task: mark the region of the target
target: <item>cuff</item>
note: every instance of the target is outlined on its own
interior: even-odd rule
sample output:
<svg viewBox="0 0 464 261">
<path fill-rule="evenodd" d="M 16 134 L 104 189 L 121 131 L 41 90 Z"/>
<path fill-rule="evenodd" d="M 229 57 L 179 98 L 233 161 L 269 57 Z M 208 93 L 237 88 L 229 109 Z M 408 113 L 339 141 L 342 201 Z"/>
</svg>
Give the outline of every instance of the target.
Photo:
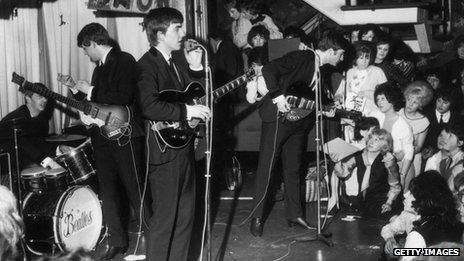
<svg viewBox="0 0 464 261">
<path fill-rule="evenodd" d="M 92 92 L 94 88 L 94 86 L 93 86 L 89 87 L 89 88 L 86 99 L 89 101 L 91 101 L 92 93 Z"/>
<path fill-rule="evenodd" d="M 279 96 L 283 96 L 283 93 L 279 90 L 276 91 L 271 93 L 269 93 L 271 99 L 273 99 Z"/>
<path fill-rule="evenodd" d="M 75 88 L 69 88 L 69 89 L 72 93 L 74 95 L 78 93 L 79 91 Z"/>
<path fill-rule="evenodd" d="M 186 105 L 181 105 L 180 108 L 181 110 L 180 115 L 181 113 L 180 119 L 182 120 L 184 119 L 191 120 L 192 117 L 189 112 L 188 107 L 190 105 L 184 104 Z"/>
<path fill-rule="evenodd" d="M 283 102 L 285 101 L 285 97 L 283 95 L 279 95 L 279 96 L 273 98 L 272 101 L 274 104 Z"/>
<path fill-rule="evenodd" d="M 191 70 L 196 72 L 197 71 L 203 71 L 204 68 L 203 65 L 200 64 L 198 67 L 194 67 L 189 64 L 190 71 Z"/>
<path fill-rule="evenodd" d="M 45 168 L 47 168 L 50 164 L 52 161 L 53 160 L 49 157 L 47 157 L 41 161 L 40 165 Z"/>
</svg>

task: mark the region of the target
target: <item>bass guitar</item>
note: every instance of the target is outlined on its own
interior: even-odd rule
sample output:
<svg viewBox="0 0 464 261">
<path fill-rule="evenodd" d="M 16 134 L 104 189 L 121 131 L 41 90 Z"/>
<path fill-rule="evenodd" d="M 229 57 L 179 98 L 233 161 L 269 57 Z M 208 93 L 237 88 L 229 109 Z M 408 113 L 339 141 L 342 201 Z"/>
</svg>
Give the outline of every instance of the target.
<svg viewBox="0 0 464 261">
<path fill-rule="evenodd" d="M 314 111 L 315 107 L 315 102 L 313 92 L 307 85 L 298 83 L 289 87 L 288 91 L 287 89 L 286 99 L 291 108 L 290 111 L 284 114 L 285 119 L 291 121 L 296 121 L 300 120 L 304 118 Z M 328 111 L 335 110 L 335 116 L 345 118 L 356 120 L 360 119 L 362 115 L 361 111 L 340 109 L 336 108 L 332 105 L 322 105 L 322 111 Z"/>
<path fill-rule="evenodd" d="M 30 91 L 55 100 L 77 109 L 87 115 L 85 124 L 90 125 L 97 125 L 100 129 L 101 135 L 109 140 L 117 140 L 122 145 L 126 144 L 130 140 L 131 128 L 129 123 L 131 118 L 131 110 L 126 106 L 109 105 L 97 104 L 92 102 L 82 101 L 78 101 L 68 97 L 61 95 L 41 86 L 32 83 L 25 80 L 25 78 L 13 72 L 12 81 L 20 86 L 18 91 Z M 64 81 L 63 75 L 59 75 L 58 80 Z M 74 82 L 67 77 L 65 77 L 67 83 Z"/>
<path fill-rule="evenodd" d="M 198 133 L 197 127 L 200 121 L 199 119 L 193 119 L 189 121 L 151 121 L 152 129 L 156 135 L 161 150 L 164 150 L 166 146 L 170 148 L 177 149 L 185 147 Z M 160 92 L 159 95 L 160 99 L 166 102 L 174 103 L 195 104 L 200 104 L 204 105 L 206 100 L 205 92 L 203 86 L 198 82 L 191 82 L 184 91 L 172 90 L 165 90 Z M 213 91 L 212 95 L 214 101 L 247 82 L 247 81 L 256 74 L 253 69 L 249 69 L 245 74 L 222 86 Z"/>
</svg>

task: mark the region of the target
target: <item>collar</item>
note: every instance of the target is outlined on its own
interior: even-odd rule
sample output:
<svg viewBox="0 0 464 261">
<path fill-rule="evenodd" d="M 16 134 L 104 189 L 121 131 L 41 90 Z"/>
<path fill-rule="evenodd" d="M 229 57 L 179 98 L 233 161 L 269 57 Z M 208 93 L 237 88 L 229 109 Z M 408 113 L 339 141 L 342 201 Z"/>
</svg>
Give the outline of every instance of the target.
<svg viewBox="0 0 464 261">
<path fill-rule="evenodd" d="M 443 121 L 444 123 L 448 123 L 450 119 L 450 111 L 449 111 L 443 114 Z M 440 121 L 441 113 L 440 113 L 436 110 L 435 109 L 435 113 L 437 120 L 438 123 Z"/>
<path fill-rule="evenodd" d="M 100 65 L 104 65 L 106 61 L 106 59 L 109 53 L 113 48 L 111 46 L 110 48 L 106 50 L 106 51 L 103 55 L 102 59 L 100 61 Z"/>
<path fill-rule="evenodd" d="M 169 64 L 169 60 L 172 58 L 171 54 L 168 54 L 163 51 L 157 47 L 155 46 L 154 48 L 160 52 L 168 64 Z"/>
<path fill-rule="evenodd" d="M 224 40 L 219 40 L 216 46 L 216 53 L 217 51 L 218 50 L 220 46 L 223 41 Z"/>
</svg>

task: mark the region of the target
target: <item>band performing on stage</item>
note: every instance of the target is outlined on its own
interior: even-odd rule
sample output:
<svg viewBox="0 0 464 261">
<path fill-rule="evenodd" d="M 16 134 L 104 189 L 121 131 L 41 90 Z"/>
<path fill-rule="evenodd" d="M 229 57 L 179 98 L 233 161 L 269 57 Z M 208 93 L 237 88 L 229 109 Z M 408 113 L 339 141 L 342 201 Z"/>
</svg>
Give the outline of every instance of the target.
<svg viewBox="0 0 464 261">
<path fill-rule="evenodd" d="M 320 240 L 336 250 L 341 241 L 355 240 L 354 244 L 360 245 L 362 240 L 350 238 L 350 233 L 364 234 L 362 226 L 347 228 L 339 222 L 371 222 L 368 238 L 374 239 L 375 260 L 414 260 L 414 253 L 399 254 L 401 249 L 456 249 L 462 258 L 464 247 L 464 132 L 462 103 L 464 95 L 464 35 L 453 39 L 454 56 L 443 62 L 441 54 L 420 56 L 390 28 L 371 24 L 352 26 L 323 26 L 307 35 L 310 27 L 282 26 L 260 0 L 224 0 L 220 6 L 232 18 L 227 31 L 209 24 L 209 44 L 188 34 L 195 24 L 188 10 L 170 7 L 172 3 L 143 11 L 143 20 L 135 30 L 142 30 L 146 37 L 143 50 L 132 51 L 116 31 L 119 22 L 105 24 L 98 22 L 82 24 L 73 38 L 73 46 L 86 56 L 88 74 L 79 70 L 62 70 L 52 78 L 64 88 L 60 91 L 50 87 L 50 79 L 39 82 L 26 70 L 18 68 L 8 73 L 9 82 L 19 94 L 20 106 L 9 110 L 0 121 L 0 260 L 211 260 L 211 252 L 218 252 L 218 258 L 233 260 L 303 260 L 301 256 L 290 253 L 294 243 Z M 282 243 L 287 254 L 281 256 L 245 249 L 233 251 L 229 245 L 242 241 L 251 249 L 270 237 L 272 242 L 265 245 L 278 249 Z M 338 249 L 336 254 L 321 254 L 318 260 L 349 260 L 357 255 L 357 250 Z M 112 0 L 109 8 L 129 8 L 133 2 Z M 335 246 L 325 229 L 333 225 Z M 211 231 L 225 229 L 224 240 Z M 106 8 L 109 1 L 90 1 Z M 228 237 L 233 229 L 241 230 L 233 237 Z"/>
</svg>

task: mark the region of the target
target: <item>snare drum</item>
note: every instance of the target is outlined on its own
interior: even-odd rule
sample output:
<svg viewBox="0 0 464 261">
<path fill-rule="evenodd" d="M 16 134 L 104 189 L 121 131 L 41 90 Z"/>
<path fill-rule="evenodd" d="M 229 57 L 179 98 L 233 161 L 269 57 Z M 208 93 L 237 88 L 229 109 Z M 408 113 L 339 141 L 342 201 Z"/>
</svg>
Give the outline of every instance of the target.
<svg viewBox="0 0 464 261">
<path fill-rule="evenodd" d="M 46 186 L 45 175 L 46 169 L 42 167 L 31 167 L 33 168 L 28 168 L 21 171 L 21 182 L 23 190 L 29 192 L 40 193 L 45 190 Z"/>
<path fill-rule="evenodd" d="M 96 173 L 94 166 L 93 150 L 89 139 L 78 147 L 64 154 L 57 157 L 55 161 L 68 170 L 68 182 L 71 183 L 76 184 L 83 181 L 87 179 L 91 176 Z"/>
<path fill-rule="evenodd" d="M 101 206 L 96 194 L 86 186 L 75 186 L 68 189 L 64 192 L 42 193 L 44 194 L 29 193 L 26 197 L 23 204 L 23 216 L 25 227 L 25 236 L 27 247 L 31 252 L 38 255 L 60 251 L 72 251 L 82 247 L 86 250 L 91 250 L 97 245 L 102 227 L 102 215 Z"/>
<path fill-rule="evenodd" d="M 67 175 L 66 170 L 62 168 L 57 168 L 59 169 L 48 169 L 44 174 L 47 191 L 63 191 L 67 189 L 68 188 Z"/>
</svg>

